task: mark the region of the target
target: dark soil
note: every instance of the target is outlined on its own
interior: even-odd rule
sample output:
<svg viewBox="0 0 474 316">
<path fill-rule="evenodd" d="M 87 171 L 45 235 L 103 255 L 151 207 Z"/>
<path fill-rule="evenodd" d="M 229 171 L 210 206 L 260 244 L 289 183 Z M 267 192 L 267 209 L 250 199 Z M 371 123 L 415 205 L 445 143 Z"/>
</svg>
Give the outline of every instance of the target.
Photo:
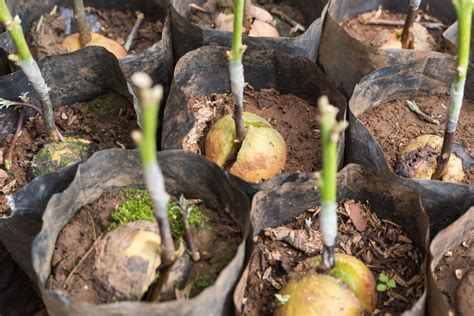
<svg viewBox="0 0 474 316">
<path fill-rule="evenodd" d="M 425 134 L 432 134 L 443 137 L 445 126 L 446 108 L 449 104 L 449 95 L 419 95 L 414 97 L 403 97 L 380 104 L 360 117 L 361 121 L 369 130 L 383 150 L 388 163 L 392 170 L 395 170 L 397 154 L 402 146 L 415 137 Z M 470 155 L 474 157 L 474 102 L 468 100 L 464 100 L 459 122 L 456 133 L 456 141 L 463 145 Z M 441 124 L 439 126 L 421 120 L 416 114 L 409 110 L 406 104 L 406 100 L 414 100 L 421 110 L 427 114 L 439 120 Z M 474 180 L 474 168 L 470 168 L 466 173 L 464 182 L 472 185 Z"/>
<path fill-rule="evenodd" d="M 112 213 L 126 200 L 121 192 L 107 193 L 94 202 L 82 208 L 63 229 L 58 238 L 51 263 L 52 269 L 46 285 L 47 289 L 60 289 L 66 291 L 69 296 L 77 300 L 97 304 L 110 302 L 99 295 L 100 291 L 98 281 L 94 276 L 94 263 L 96 259 L 96 251 L 92 251 L 80 265 L 77 264 L 93 246 L 96 239 L 106 234 L 110 223 Z M 206 219 L 204 226 L 193 230 L 194 240 L 201 256 L 200 261 L 192 265 L 192 277 L 196 287 L 189 287 L 180 293 L 183 297 L 187 297 L 196 295 L 205 288 L 213 284 L 221 271 L 234 256 L 242 238 L 240 231 L 234 221 L 229 216 L 223 216 L 199 203 L 200 208 Z M 65 283 L 72 270 L 77 266 L 76 270 L 66 285 Z"/>
<path fill-rule="evenodd" d="M 280 94 L 276 89 L 263 89 L 258 91 L 246 87 L 244 97 L 244 110 L 259 115 L 268 121 L 282 136 L 286 142 L 288 154 L 287 161 L 283 172 L 300 171 L 311 171 L 320 170 L 322 165 L 320 137 L 317 128 L 316 116 L 318 112 L 317 107 L 292 94 Z M 212 124 L 225 115 L 233 112 L 233 98 L 231 92 L 221 94 L 215 94 L 209 97 L 199 97 L 191 98 L 188 105 L 197 116 L 198 126 L 200 122 L 200 118 L 204 121 L 196 134 L 194 129 L 189 133 L 194 135 L 186 138 L 183 145 L 185 149 L 197 152 L 204 148 L 204 137 Z M 199 139 L 198 146 L 189 141 Z"/>
<path fill-rule="evenodd" d="M 47 56 L 60 54 L 68 52 L 61 44 L 66 36 L 64 33 L 65 29 L 64 18 L 58 14 L 52 15 L 48 13 L 43 15 L 43 21 L 38 29 L 38 21 L 35 22 L 28 35 L 30 46 L 33 56 L 37 59 Z M 101 29 L 99 33 L 117 42 L 122 45 L 124 45 L 137 19 L 136 14 L 131 10 L 124 11 L 113 9 L 98 9 L 87 7 L 86 11 L 96 16 L 101 24 Z M 163 21 L 156 21 L 151 19 L 145 15 L 145 19 L 141 24 L 129 54 L 140 54 L 160 40 L 163 27 Z"/>
<path fill-rule="evenodd" d="M 338 243 L 335 251 L 354 256 L 363 261 L 372 272 L 376 280 L 381 272 L 397 282 L 396 288 L 378 294 L 377 307 L 373 314 L 378 315 L 398 315 L 410 308 L 423 292 L 424 284 L 421 266 L 423 258 L 420 252 L 402 231 L 400 226 L 387 220 L 380 219 L 370 209 L 368 204 L 348 200 L 338 204 Z M 287 225 L 275 228 L 267 228 L 259 235 L 254 238 L 256 245 L 255 250 L 251 256 L 247 284 L 245 291 L 243 309 L 243 315 L 271 315 L 272 311 L 277 305 L 277 301 L 274 296 L 287 282 L 287 274 L 308 257 L 321 255 L 322 243 L 319 227 L 318 213 L 320 208 L 316 207 L 296 217 L 294 222 Z M 312 218 L 311 231 L 312 239 L 305 225 L 305 220 Z M 363 216 L 354 216 L 356 209 L 358 214 Z M 347 210 L 354 215 L 349 216 Z"/>
<path fill-rule="evenodd" d="M 465 242 L 451 250 L 446 252 L 436 268 L 434 273 L 434 277 L 437 285 L 441 290 L 448 302 L 452 311 L 458 315 L 462 315 L 466 316 L 474 314 L 474 301 L 472 296 L 474 287 L 474 249 L 473 245 L 474 239 L 474 231 L 469 236 L 465 236 Z"/>
<path fill-rule="evenodd" d="M 403 26 L 394 26 L 367 24 L 367 21 L 371 19 L 380 19 L 392 21 L 405 21 L 406 14 L 402 13 L 397 13 L 381 10 L 364 13 L 343 23 L 344 30 L 353 38 L 363 43 L 374 47 L 381 48 L 391 39 L 399 39 Z M 414 29 L 415 43 L 415 49 L 419 50 L 428 51 L 449 52 L 442 35 L 447 26 L 442 24 L 439 20 L 420 11 L 415 22 L 417 24 Z M 428 26 L 433 25 L 434 22 L 438 27 L 434 28 Z"/>
<path fill-rule="evenodd" d="M 54 111 L 55 120 L 59 129 L 64 136 L 73 136 L 92 141 L 97 150 L 117 147 L 130 149 L 135 147 L 130 135 L 133 130 L 138 129 L 135 112 L 132 106 L 123 98 L 116 95 L 113 111 L 106 115 L 102 112 L 97 112 L 94 104 L 103 97 L 99 97 L 92 101 L 57 107 Z M 5 212 L 9 209 L 5 200 L 5 195 L 13 193 L 33 179 L 31 167 L 32 160 L 41 148 L 47 141 L 43 125 L 43 119 L 39 116 L 31 118 L 25 123 L 16 145 L 11 169 L 7 173 L 6 179 L 0 179 L 3 183 L 0 193 L 0 214 Z M 8 133 L 0 146 L 0 150 L 5 154 L 14 135 Z M 4 171 L 0 168 L 0 178 Z"/>
<path fill-rule="evenodd" d="M 275 9 L 280 11 L 306 28 L 313 21 L 306 21 L 302 12 L 290 6 L 289 1 L 282 0 L 278 1 L 270 0 L 259 0 L 261 1 L 252 0 L 252 4 L 263 8 L 273 15 L 276 24 L 275 25 L 280 37 L 293 37 L 303 34 L 300 32 L 290 32 L 293 26 L 284 21 L 277 15 L 271 12 L 271 11 Z M 216 29 L 215 19 L 219 13 L 228 14 L 233 14 L 233 1 L 229 0 L 207 0 L 201 7 L 209 13 L 201 12 L 200 10 L 190 9 L 187 19 L 191 22 L 205 29 Z"/>
</svg>

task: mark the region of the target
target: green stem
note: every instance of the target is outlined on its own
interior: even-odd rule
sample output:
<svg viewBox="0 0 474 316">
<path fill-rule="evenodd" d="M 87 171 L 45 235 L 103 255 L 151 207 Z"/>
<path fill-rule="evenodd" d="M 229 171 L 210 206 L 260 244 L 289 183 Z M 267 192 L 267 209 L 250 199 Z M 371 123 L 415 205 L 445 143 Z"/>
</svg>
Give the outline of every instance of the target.
<svg viewBox="0 0 474 316">
<path fill-rule="evenodd" d="M 18 54 L 19 60 L 27 60 L 31 58 L 31 54 L 25 39 L 19 18 L 14 20 L 11 15 L 8 7 L 5 0 L 0 0 L 0 21 L 1 23 L 9 33 L 16 48 Z"/>
<path fill-rule="evenodd" d="M 245 48 L 242 44 L 242 30 L 245 0 L 234 0 L 234 21 L 233 30 L 232 47 L 229 56 L 229 65 L 230 77 L 234 101 L 234 113 L 233 117 L 235 122 L 236 130 L 236 139 L 239 143 L 243 141 L 245 134 L 243 115 L 243 106 L 244 84 L 245 86 L 242 59 Z"/>
<path fill-rule="evenodd" d="M 84 3 L 83 5 L 83 0 L 74 0 L 73 3 L 74 3 L 74 7 L 75 19 L 79 32 L 79 34 L 81 46 L 84 46 L 88 44 L 91 40 L 91 34 L 87 21 L 85 14 Z"/>
<path fill-rule="evenodd" d="M 159 104 L 162 98 L 163 90 L 161 86 L 156 86 L 152 87 L 152 80 L 144 73 L 137 73 L 132 76 L 133 83 L 137 86 L 142 112 L 142 133 L 137 132 L 133 135 L 138 147 L 143 166 L 145 182 L 153 204 L 153 211 L 158 223 L 161 238 L 163 246 L 163 254 L 162 256 L 163 266 L 169 265 L 175 261 L 175 251 L 170 226 L 167 215 L 167 207 L 169 200 L 169 196 L 165 189 L 164 178 L 158 163 L 156 143 L 157 121 L 159 110 Z"/>
<path fill-rule="evenodd" d="M 318 106 L 320 114 L 320 133 L 322 142 L 323 160 L 323 168 L 320 179 L 319 190 L 321 203 L 320 220 L 320 226 L 323 242 L 323 248 L 322 261 L 320 269 L 324 272 L 331 270 L 335 265 L 335 257 L 334 250 L 337 232 L 336 195 L 337 159 L 337 150 L 339 135 L 346 126 L 346 122 L 337 123 L 336 117 L 338 109 L 329 104 L 327 96 L 322 96 L 318 101 Z"/>
<path fill-rule="evenodd" d="M 453 5 L 456 11 L 458 18 L 458 45 L 457 68 L 457 72 L 455 81 L 452 86 L 450 96 L 450 100 L 442 148 L 437 160 L 437 168 L 431 179 L 440 180 L 447 167 L 452 150 L 452 146 L 454 142 L 454 138 L 462 106 L 465 84 L 469 63 L 470 45 L 473 3 L 472 0 L 453 0 Z"/>
<path fill-rule="evenodd" d="M 62 136 L 57 129 L 54 120 L 52 103 L 49 94 L 49 88 L 48 88 L 36 62 L 33 58 L 28 47 L 21 25 L 21 21 L 17 15 L 13 20 L 5 0 L 0 0 L 0 22 L 6 29 L 9 33 L 16 48 L 18 56 L 15 56 L 15 60 L 23 71 L 35 90 L 39 94 L 42 107 L 42 113 L 47 135 L 55 141 L 63 140 Z"/>
<path fill-rule="evenodd" d="M 228 60 L 235 61 L 242 61 L 243 51 L 244 53 L 242 42 L 242 29 L 244 12 L 244 8 L 245 0 L 234 0 L 234 14 L 233 29 L 232 46 L 230 55 Z"/>
</svg>

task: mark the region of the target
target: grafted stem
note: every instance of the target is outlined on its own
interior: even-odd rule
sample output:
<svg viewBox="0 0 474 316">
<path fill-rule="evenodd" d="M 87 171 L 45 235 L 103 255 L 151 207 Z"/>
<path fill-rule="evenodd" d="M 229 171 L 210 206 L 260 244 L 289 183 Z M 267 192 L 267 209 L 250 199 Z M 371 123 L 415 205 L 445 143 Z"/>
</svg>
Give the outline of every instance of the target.
<svg viewBox="0 0 474 316">
<path fill-rule="evenodd" d="M 337 159 L 337 149 L 339 134 L 347 127 L 347 122 L 337 122 L 336 117 L 338 109 L 330 104 L 326 96 L 322 96 L 318 101 L 318 106 L 320 114 L 320 119 L 319 123 L 323 154 L 323 167 L 321 176 L 319 182 L 319 189 L 321 204 L 321 210 L 319 215 L 320 223 L 320 227 L 323 243 L 323 251 L 320 270 L 326 272 L 335 267 L 335 255 L 334 251 L 336 242 L 337 232 L 336 193 Z"/>
<path fill-rule="evenodd" d="M 244 71 L 242 61 L 242 57 L 246 47 L 242 45 L 242 30 L 245 0 L 234 0 L 234 17 L 233 34 L 232 47 L 229 53 L 229 70 L 234 102 L 234 112 L 233 116 L 236 127 L 236 141 L 242 142 L 245 136 L 245 131 L 243 117 L 243 99 L 245 82 L 244 79 Z"/>
<path fill-rule="evenodd" d="M 470 44 L 472 17 L 472 0 L 453 0 L 453 4 L 455 8 L 458 18 L 458 45 L 457 68 L 457 72 L 455 80 L 451 88 L 449 105 L 442 148 L 437 160 L 437 168 L 431 179 L 440 180 L 446 169 L 451 155 L 456 129 L 458 123 L 463 101 L 465 84 L 469 62 Z"/>
<path fill-rule="evenodd" d="M 83 0 L 75 0 L 73 1 L 74 7 L 74 12 L 76 24 L 79 31 L 79 35 L 81 46 L 84 46 L 88 44 L 91 40 L 92 39 L 90 30 L 87 21 L 85 14 L 84 3 L 83 5 Z"/>
<path fill-rule="evenodd" d="M 56 141 L 63 140 L 62 136 L 57 129 L 54 120 L 52 103 L 49 94 L 49 89 L 44 79 L 36 62 L 31 54 L 22 30 L 20 18 L 17 15 L 13 20 L 5 0 L 0 0 L 0 22 L 9 33 L 16 48 L 18 55 L 10 55 L 9 58 L 17 63 L 23 71 L 37 93 L 39 94 L 42 107 L 42 114 L 47 136 Z"/>
<path fill-rule="evenodd" d="M 414 49 L 415 47 L 414 42 L 413 29 L 413 25 L 420 6 L 421 0 L 410 0 L 409 10 L 407 14 L 407 15 L 401 36 L 401 40 L 402 48 L 409 49 Z"/>
<path fill-rule="evenodd" d="M 169 200 L 169 196 L 165 189 L 165 184 L 163 175 L 159 166 L 156 153 L 157 151 L 156 143 L 157 119 L 159 111 L 159 104 L 162 98 L 163 90 L 161 86 L 157 85 L 153 87 L 151 78 L 146 73 L 135 73 L 132 77 L 133 82 L 137 88 L 142 110 L 142 133 L 137 131 L 132 135 L 138 146 L 143 167 L 145 182 L 152 201 L 154 214 L 158 222 L 163 250 L 162 258 L 163 266 L 166 266 L 174 262 L 176 258 L 174 246 L 167 214 L 167 207 Z"/>
</svg>

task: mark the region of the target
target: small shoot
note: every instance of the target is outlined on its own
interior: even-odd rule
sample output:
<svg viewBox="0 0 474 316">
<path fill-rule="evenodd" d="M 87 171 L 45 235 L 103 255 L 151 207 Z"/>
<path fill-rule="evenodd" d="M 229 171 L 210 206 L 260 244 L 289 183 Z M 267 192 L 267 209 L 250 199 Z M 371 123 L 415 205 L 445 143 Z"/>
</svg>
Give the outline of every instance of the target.
<svg viewBox="0 0 474 316">
<path fill-rule="evenodd" d="M 406 103 L 407 107 L 413 112 L 418 115 L 419 118 L 429 123 L 436 125 L 440 125 L 440 124 L 439 120 L 433 118 L 421 110 L 418 106 L 415 101 L 407 100 Z"/>
<path fill-rule="evenodd" d="M 320 227 L 323 243 L 323 248 L 322 259 L 320 268 L 323 272 L 327 272 L 334 268 L 335 264 L 335 248 L 337 232 L 336 195 L 337 155 L 337 150 L 339 135 L 347 126 L 347 121 L 338 122 L 336 119 L 338 109 L 330 104 L 327 96 L 322 96 L 318 101 L 318 106 L 320 114 L 320 129 L 323 151 L 323 169 L 320 177 L 319 188 L 321 203 L 321 210 L 319 215 L 320 221 Z"/>
<path fill-rule="evenodd" d="M 24 73 L 32 85 L 33 89 L 39 94 L 42 110 L 42 114 L 47 136 L 54 141 L 60 141 L 64 139 L 58 130 L 55 123 L 53 113 L 53 106 L 49 94 L 49 88 L 46 83 L 36 62 L 32 56 L 23 33 L 19 16 L 12 17 L 5 0 L 0 0 L 0 23 L 8 32 L 16 48 L 18 55 L 10 55 L 9 59 L 17 63 Z"/>
<path fill-rule="evenodd" d="M 390 278 L 385 274 L 384 273 L 380 273 L 378 277 L 378 279 L 379 283 L 378 283 L 376 288 L 378 292 L 385 292 L 391 289 L 396 288 L 397 285 L 395 280 Z"/>
<path fill-rule="evenodd" d="M 245 82 L 244 79 L 244 71 L 242 61 L 243 54 L 247 46 L 242 45 L 242 30 L 245 0 L 234 0 L 234 15 L 233 34 L 231 51 L 228 52 L 230 77 L 234 102 L 234 112 L 233 117 L 236 129 L 236 142 L 240 143 L 244 140 L 245 134 L 245 129 L 243 117 L 243 103 Z"/>
<path fill-rule="evenodd" d="M 290 295 L 283 295 L 276 293 L 278 294 L 274 294 L 275 298 L 277 299 L 278 305 L 283 305 L 288 302 L 291 297 Z"/>
<path fill-rule="evenodd" d="M 98 33 L 91 32 L 86 17 L 83 0 L 73 0 L 75 22 L 78 29 L 79 33 L 75 33 L 68 36 L 63 40 L 63 46 L 70 52 L 76 51 L 86 46 L 100 46 L 106 49 L 113 54 L 118 59 L 125 57 L 128 53 L 121 44 Z"/>
<path fill-rule="evenodd" d="M 400 40 L 401 40 L 402 48 L 407 49 L 414 49 L 415 47 L 413 32 L 413 25 L 418 12 L 420 6 L 421 0 L 410 0 L 408 14 L 407 14 Z"/>
<path fill-rule="evenodd" d="M 465 85 L 469 62 L 470 46 L 473 0 L 453 0 L 453 5 L 456 11 L 458 18 L 458 45 L 457 68 L 456 78 L 451 87 L 450 98 L 442 148 L 437 160 L 437 167 L 431 179 L 440 180 L 447 169 L 451 155 L 457 126 L 463 102 Z"/>
<path fill-rule="evenodd" d="M 160 85 L 152 86 L 152 79 L 146 73 L 135 73 L 132 77 L 132 81 L 136 87 L 142 110 L 142 132 L 135 131 L 132 136 L 138 147 L 143 167 L 145 182 L 147 188 L 153 205 L 153 211 L 158 223 L 163 249 L 163 266 L 168 266 L 174 262 L 176 258 L 175 250 L 173 240 L 167 215 L 167 206 L 170 198 L 165 189 L 165 185 L 164 178 L 158 163 L 156 141 L 157 121 L 159 110 L 159 105 L 163 95 L 163 89 Z"/>
<path fill-rule="evenodd" d="M 194 242 L 193 236 L 190 225 L 189 221 L 189 217 L 193 209 L 193 205 L 189 203 L 187 199 L 182 195 L 181 195 L 178 201 L 173 208 L 179 210 L 182 215 L 183 222 L 184 226 L 185 237 L 191 257 L 195 261 L 200 261 L 200 254 Z"/>
</svg>

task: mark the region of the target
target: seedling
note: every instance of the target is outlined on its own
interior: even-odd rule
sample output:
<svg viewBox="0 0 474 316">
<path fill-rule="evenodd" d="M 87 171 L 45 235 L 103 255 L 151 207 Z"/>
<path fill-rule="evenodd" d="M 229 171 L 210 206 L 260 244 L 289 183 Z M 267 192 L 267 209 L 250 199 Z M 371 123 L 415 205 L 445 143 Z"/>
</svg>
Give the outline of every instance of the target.
<svg viewBox="0 0 474 316">
<path fill-rule="evenodd" d="M 242 28 L 245 0 L 235 0 L 234 5 L 234 18 L 232 48 L 228 53 L 230 78 L 234 104 L 234 112 L 232 117 L 228 115 L 223 117 L 213 125 L 206 138 L 205 153 L 208 158 L 223 168 L 231 161 L 235 160 L 229 171 L 249 182 L 256 182 L 273 177 L 284 168 L 286 161 L 286 145 L 281 135 L 264 119 L 254 114 L 245 112 L 243 106 L 245 81 L 242 59 L 246 47 L 242 43 Z M 257 162 L 254 158 L 255 156 L 261 157 Z"/>
<path fill-rule="evenodd" d="M 409 10 L 407 14 L 400 40 L 401 40 L 402 48 L 409 49 L 414 49 L 415 47 L 413 32 L 413 25 L 420 6 L 421 0 L 410 0 L 409 6 Z"/>
<path fill-rule="evenodd" d="M 38 94 L 40 98 L 41 109 L 30 103 L 28 99 L 25 95 L 20 96 L 21 102 L 16 102 L 0 99 L 0 107 L 18 106 L 22 107 L 19 116 L 15 133 L 8 150 L 5 159 L 5 166 L 8 171 L 12 164 L 14 147 L 22 129 L 24 118 L 23 108 L 28 107 L 33 109 L 42 116 L 47 137 L 54 142 L 45 144 L 36 155 L 32 164 L 33 175 L 36 176 L 56 170 L 68 164 L 82 160 L 90 155 L 91 147 L 91 143 L 81 139 L 68 138 L 64 139 L 55 124 L 53 113 L 53 106 L 49 94 L 49 88 L 46 83 L 35 60 L 32 56 L 23 33 L 19 17 L 12 18 L 8 7 L 5 0 L 0 0 L 0 22 L 6 29 L 9 33 L 17 50 L 18 55 L 10 55 L 9 59 L 16 62 L 20 67 L 30 82 L 33 88 Z"/>
<path fill-rule="evenodd" d="M 230 77 L 234 99 L 234 113 L 233 117 L 235 122 L 236 136 L 236 142 L 243 142 L 245 135 L 245 131 L 243 117 L 243 103 L 245 82 L 244 79 L 244 71 L 242 62 L 242 58 L 246 47 L 242 45 L 242 31 L 244 8 L 245 0 L 236 0 L 234 3 L 234 19 L 232 47 L 229 53 L 229 65 Z"/>
<path fill-rule="evenodd" d="M 404 147 L 400 148 L 400 152 L 396 162 L 395 171 L 400 176 L 413 178 L 441 180 L 449 182 L 459 183 L 463 181 L 465 177 L 465 169 L 471 165 L 472 159 L 467 151 L 461 146 L 454 147 L 456 155 L 452 155 L 455 138 L 455 134 L 463 102 L 465 82 L 468 69 L 472 18 L 472 7 L 473 5 L 471 0 L 453 0 L 453 4 L 458 16 L 458 46 L 457 71 L 455 80 L 451 86 L 450 99 L 447 114 L 444 136 L 443 138 L 436 135 L 427 134 L 421 135 L 409 141 Z M 420 111 L 415 103 L 407 103 L 411 110 L 418 114 L 421 118 L 431 123 L 435 124 L 438 122 Z"/>
<path fill-rule="evenodd" d="M 391 289 L 396 288 L 396 282 L 395 280 L 390 278 L 386 275 L 382 273 L 380 273 L 378 279 L 379 283 L 378 283 L 376 288 L 378 292 L 385 292 Z"/>
<path fill-rule="evenodd" d="M 163 93 L 163 88 L 157 85 L 152 87 L 152 81 L 150 77 L 144 73 L 137 73 L 132 76 L 132 80 L 137 88 L 138 96 L 141 102 L 142 114 L 142 132 L 135 131 L 132 136 L 138 147 L 143 167 L 145 183 L 152 201 L 154 214 L 157 220 L 160 232 L 163 253 L 162 258 L 163 265 L 167 266 L 173 263 L 176 258 L 174 245 L 167 214 L 167 205 L 170 198 L 165 189 L 164 178 L 158 163 L 156 152 L 157 151 L 156 144 L 157 118 L 159 110 L 159 102 L 161 101 Z"/>
<path fill-rule="evenodd" d="M 376 303 L 375 281 L 371 272 L 362 262 L 354 257 L 343 254 L 335 254 L 335 249 L 337 233 L 336 195 L 337 153 L 337 146 L 340 133 L 346 128 L 348 122 L 336 120 L 337 108 L 330 105 L 327 97 L 323 96 L 319 99 L 318 104 L 320 115 L 320 129 L 323 151 L 323 170 L 319 178 L 319 189 L 321 204 L 321 210 L 319 214 L 320 228 L 323 244 L 322 257 L 311 257 L 305 263 L 306 269 L 293 271 L 289 276 L 289 281 L 279 293 L 280 297 L 287 296 L 287 302 L 276 309 L 275 314 L 288 316 L 299 315 L 311 315 L 315 313 L 327 315 L 337 314 L 342 315 L 359 315 L 364 311 L 370 313 L 374 310 Z M 305 228 L 309 224 L 305 222 Z"/>
<path fill-rule="evenodd" d="M 173 208 L 179 210 L 182 215 L 184 226 L 185 236 L 189 251 L 190 251 L 192 259 L 195 261 L 199 261 L 200 257 L 200 254 L 194 242 L 189 221 L 189 216 L 193 210 L 193 206 L 185 199 L 183 195 L 181 195 L 177 203 Z"/>
<path fill-rule="evenodd" d="M 83 0 L 73 0 L 74 12 L 75 20 L 79 33 L 72 34 L 64 39 L 63 44 L 66 47 L 68 51 L 72 52 L 78 50 L 83 47 L 91 45 L 103 47 L 115 55 L 117 59 L 127 56 L 127 51 L 117 42 L 97 33 L 92 33 L 89 28 L 86 18 L 84 7 Z"/>
<path fill-rule="evenodd" d="M 437 167 L 431 179 L 440 180 L 446 170 L 450 159 L 454 141 L 456 128 L 458 123 L 463 101 L 465 84 L 469 63 L 470 45 L 471 31 L 473 0 L 453 0 L 453 4 L 458 17 L 458 47 L 457 68 L 456 78 L 452 86 L 450 96 L 450 100 L 442 148 L 437 160 Z"/>
<path fill-rule="evenodd" d="M 41 113 L 43 118 L 47 136 L 56 142 L 64 139 L 56 127 L 53 115 L 53 108 L 49 93 L 49 88 L 46 83 L 35 60 L 32 56 L 23 33 L 19 16 L 12 17 L 5 0 L 0 0 L 0 23 L 8 32 L 16 48 L 18 55 L 10 55 L 9 59 L 17 63 L 24 73 L 32 85 L 34 89 L 39 95 L 42 109 Z"/>
<path fill-rule="evenodd" d="M 440 124 L 439 120 L 433 118 L 427 114 L 422 111 L 418 106 L 415 101 L 407 100 L 406 103 L 407 107 L 413 112 L 419 116 L 419 118 L 429 123 L 436 125 L 440 125 Z"/>
</svg>

